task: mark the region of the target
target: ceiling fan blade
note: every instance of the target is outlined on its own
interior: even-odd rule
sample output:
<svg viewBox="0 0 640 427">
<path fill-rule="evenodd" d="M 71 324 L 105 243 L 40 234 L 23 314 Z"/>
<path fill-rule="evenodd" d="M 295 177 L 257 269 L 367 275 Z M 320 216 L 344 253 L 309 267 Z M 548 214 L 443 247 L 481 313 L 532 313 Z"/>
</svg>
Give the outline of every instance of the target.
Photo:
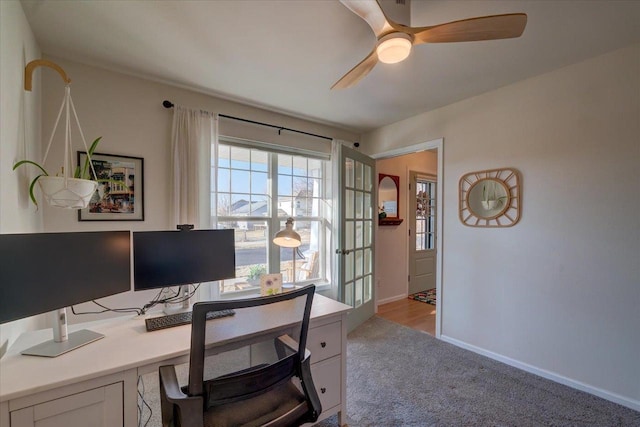
<svg viewBox="0 0 640 427">
<path fill-rule="evenodd" d="M 344 89 L 353 86 L 357 83 L 371 71 L 377 63 L 378 59 L 375 47 L 370 54 L 357 65 L 348 72 L 330 88 L 333 89 Z"/>
<path fill-rule="evenodd" d="M 408 28 L 410 34 L 415 35 L 414 44 L 474 41 L 502 39 L 519 37 L 524 31 L 527 21 L 527 15 L 523 13 L 516 13 L 472 18 L 429 27 L 415 28 Z"/>
<path fill-rule="evenodd" d="M 378 2 L 375 0 L 340 0 L 341 3 L 354 13 L 366 21 L 375 33 L 376 38 L 381 37 L 379 36 L 394 29 L 389 22 Z"/>
</svg>

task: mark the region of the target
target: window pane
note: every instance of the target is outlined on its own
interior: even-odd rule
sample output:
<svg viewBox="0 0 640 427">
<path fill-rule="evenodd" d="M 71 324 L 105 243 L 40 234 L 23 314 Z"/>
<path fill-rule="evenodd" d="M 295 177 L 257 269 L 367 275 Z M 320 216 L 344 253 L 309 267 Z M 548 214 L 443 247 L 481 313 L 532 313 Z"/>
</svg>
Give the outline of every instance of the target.
<svg viewBox="0 0 640 427">
<path fill-rule="evenodd" d="M 367 275 L 372 273 L 372 264 L 371 249 L 368 248 L 364 250 L 364 267 L 363 274 Z"/>
<path fill-rule="evenodd" d="M 315 159 L 312 158 L 308 159 L 308 167 L 309 175 L 311 176 L 320 177 L 322 174 L 322 161 L 318 159 Z"/>
<path fill-rule="evenodd" d="M 259 171 L 268 172 L 268 154 L 269 153 L 253 149 L 255 150 L 251 150 L 251 169 L 255 171 Z"/>
<path fill-rule="evenodd" d="M 261 172 L 251 172 L 251 193 L 256 194 L 261 194 L 265 195 L 268 194 L 268 174 Z"/>
<path fill-rule="evenodd" d="M 309 196 L 316 197 L 322 197 L 321 188 L 321 180 L 318 178 L 309 178 L 308 181 L 308 186 Z"/>
<path fill-rule="evenodd" d="M 363 247 L 363 221 L 356 221 L 355 224 L 355 248 L 359 248 Z"/>
<path fill-rule="evenodd" d="M 363 177 L 363 163 L 360 162 L 356 162 L 355 176 L 355 180 L 356 188 L 359 189 L 363 189 L 364 178 Z"/>
<path fill-rule="evenodd" d="M 345 255 L 345 281 L 350 281 L 354 279 L 354 252 L 350 252 L 349 254 Z"/>
<path fill-rule="evenodd" d="M 292 158 L 293 164 L 293 174 L 296 175 L 303 176 L 307 176 L 307 159 L 303 157 L 295 156 Z"/>
<path fill-rule="evenodd" d="M 354 161 L 351 159 L 347 158 L 345 162 L 345 186 L 348 188 L 353 188 L 354 186 Z"/>
<path fill-rule="evenodd" d="M 251 198 L 250 210 L 249 215 L 252 216 L 269 216 L 270 211 L 269 206 L 269 198 L 266 196 L 260 196 L 252 195 Z"/>
<path fill-rule="evenodd" d="M 365 164 L 364 169 L 364 190 L 368 192 L 372 192 L 372 174 L 371 167 Z"/>
<path fill-rule="evenodd" d="M 359 191 L 354 192 L 356 196 L 355 203 L 355 217 L 358 218 L 363 218 L 363 193 Z"/>
<path fill-rule="evenodd" d="M 228 279 L 220 282 L 220 294 L 231 293 L 251 289 L 259 289 L 259 284 L 260 275 L 267 273 L 267 249 L 269 232 L 265 221 L 225 221 L 219 223 L 219 228 L 230 229 L 235 229 L 236 278 L 232 279 Z"/>
<path fill-rule="evenodd" d="M 354 222 L 352 221 L 346 221 L 345 224 L 345 249 L 350 250 L 350 249 L 354 249 Z"/>
<path fill-rule="evenodd" d="M 368 247 L 366 246 L 371 246 L 371 241 L 372 225 L 372 221 L 365 221 L 364 224 L 364 239 L 363 246 Z"/>
<path fill-rule="evenodd" d="M 217 210 L 218 216 L 225 216 L 230 215 L 230 194 L 226 193 L 218 193 L 217 204 Z"/>
<path fill-rule="evenodd" d="M 231 170 L 231 185 L 234 193 L 250 193 L 250 187 L 249 180 L 250 174 L 248 171 L 240 170 Z"/>
<path fill-rule="evenodd" d="M 354 284 L 353 282 L 349 282 L 345 284 L 345 304 L 349 305 L 353 307 L 354 305 Z"/>
<path fill-rule="evenodd" d="M 356 279 L 355 290 L 355 307 L 359 307 L 363 302 L 363 281 L 362 279 L 358 279 L 357 281 Z"/>
<path fill-rule="evenodd" d="M 370 219 L 372 214 L 371 209 L 371 194 L 369 193 L 365 193 L 364 196 L 364 218 Z"/>
<path fill-rule="evenodd" d="M 229 168 L 230 166 L 230 146 L 220 145 L 218 147 L 218 167 L 221 168 Z"/>
<path fill-rule="evenodd" d="M 278 173 L 291 175 L 292 173 L 292 156 L 288 155 L 280 154 L 278 154 Z"/>
<path fill-rule="evenodd" d="M 355 218 L 354 211 L 355 196 L 353 190 L 345 190 L 345 204 L 346 202 L 345 211 L 345 216 L 347 219 L 351 219 Z"/>
<path fill-rule="evenodd" d="M 371 275 L 367 275 L 364 279 L 364 303 L 369 302 L 372 298 L 372 277 Z"/>
<path fill-rule="evenodd" d="M 250 169 L 250 150 L 245 148 L 235 147 L 231 146 L 231 167 L 237 169 L 243 169 L 247 170 Z"/>
<path fill-rule="evenodd" d="M 231 194 L 230 216 L 236 216 L 245 217 L 249 215 L 251 205 L 250 200 L 250 195 L 246 194 Z"/>
<path fill-rule="evenodd" d="M 251 256 L 251 265 L 259 265 L 270 272 L 283 272 L 283 280 L 299 282 L 325 280 L 330 273 L 324 260 L 328 235 L 322 217 L 327 214 L 323 198 L 324 174 L 328 166 L 327 160 L 309 159 L 304 156 L 272 153 L 265 149 L 220 144 L 218 152 L 218 173 L 212 193 L 212 204 L 216 205 L 221 225 L 241 231 L 247 240 L 242 240 L 243 256 Z M 249 217 L 278 218 L 282 220 L 280 229 L 284 228 L 284 220 L 289 217 L 311 219 L 307 221 L 296 221 L 294 227 L 304 240 L 296 259 L 295 278 L 293 272 L 292 250 L 279 248 L 271 242 L 276 230 L 266 231 L 268 221 L 251 221 Z M 250 289 L 248 279 L 249 275 L 245 270 L 232 284 L 233 288 L 221 286 L 221 292 L 233 292 Z M 249 268 L 246 259 L 237 258 L 238 267 Z M 258 232 L 264 233 L 259 246 L 253 239 Z M 269 265 L 269 252 L 272 259 L 280 264 Z M 275 158 L 277 166 L 273 171 L 271 165 Z"/>
<path fill-rule="evenodd" d="M 361 277 L 363 274 L 363 251 L 361 250 L 356 250 L 355 253 L 355 273 L 356 277 Z"/>
<path fill-rule="evenodd" d="M 297 249 L 295 257 L 295 279 L 296 283 L 317 279 L 320 277 L 320 247 L 322 241 L 320 221 L 294 221 L 294 229 L 301 237 L 302 244 Z M 283 281 L 292 283 L 294 275 L 293 254 L 294 252 L 292 248 L 280 248 L 280 271 L 283 275 Z M 281 229 L 285 227 L 285 222 L 281 221 Z"/>
<path fill-rule="evenodd" d="M 223 169 L 219 168 L 218 171 L 218 179 L 217 186 L 218 192 L 230 192 L 230 171 L 227 169 Z"/>
</svg>

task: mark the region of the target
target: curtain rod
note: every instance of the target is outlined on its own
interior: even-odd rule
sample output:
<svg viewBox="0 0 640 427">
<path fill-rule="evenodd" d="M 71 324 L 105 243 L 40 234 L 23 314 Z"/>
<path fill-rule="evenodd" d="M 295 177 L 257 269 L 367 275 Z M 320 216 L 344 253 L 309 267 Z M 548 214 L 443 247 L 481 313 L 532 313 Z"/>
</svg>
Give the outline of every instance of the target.
<svg viewBox="0 0 640 427">
<path fill-rule="evenodd" d="M 289 128 L 256 121 L 245 119 L 227 115 L 222 114 L 218 114 L 219 117 L 221 117 L 233 120 L 249 123 L 278 129 L 278 134 L 280 135 L 282 130 L 286 131 L 293 132 L 327 140 L 332 141 L 333 138 L 316 134 L 311 133 Z M 162 104 L 165 108 L 169 109 L 174 107 L 173 103 L 165 99 Z"/>
</svg>

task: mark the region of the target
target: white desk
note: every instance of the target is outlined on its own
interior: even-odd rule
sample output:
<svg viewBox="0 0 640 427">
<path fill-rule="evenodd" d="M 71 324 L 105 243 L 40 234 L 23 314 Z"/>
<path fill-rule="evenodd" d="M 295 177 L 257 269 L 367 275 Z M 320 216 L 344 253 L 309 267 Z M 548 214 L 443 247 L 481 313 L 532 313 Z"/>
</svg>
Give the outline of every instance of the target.
<svg viewBox="0 0 640 427">
<path fill-rule="evenodd" d="M 105 338 L 53 359 L 20 355 L 20 351 L 51 338 L 51 330 L 36 331 L 23 334 L 0 361 L 0 427 L 36 426 L 39 420 L 46 420 L 47 426 L 83 427 L 88 426 L 137 426 L 137 376 L 156 371 L 160 365 L 187 362 L 190 344 L 190 325 L 151 332 L 146 331 L 143 318 L 120 317 L 120 318 L 75 325 L 69 329 L 89 329 L 104 334 Z M 346 407 L 346 316 L 350 307 L 317 294 L 313 302 L 307 347 L 312 352 L 312 373 L 323 407 L 320 420 L 337 413 L 342 425 L 342 414 Z M 212 352 L 221 352 L 246 345 L 256 336 L 282 329 L 288 322 L 265 305 L 232 317 L 216 319 L 210 342 L 214 342 Z"/>
</svg>

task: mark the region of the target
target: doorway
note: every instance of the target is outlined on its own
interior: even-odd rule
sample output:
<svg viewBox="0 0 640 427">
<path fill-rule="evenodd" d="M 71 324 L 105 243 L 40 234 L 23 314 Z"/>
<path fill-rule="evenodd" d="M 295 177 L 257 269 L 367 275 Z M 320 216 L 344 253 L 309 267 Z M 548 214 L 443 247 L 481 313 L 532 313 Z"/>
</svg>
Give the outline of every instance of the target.
<svg viewBox="0 0 640 427">
<path fill-rule="evenodd" d="M 414 295 L 418 293 L 429 298 L 429 304 L 433 300 L 438 300 L 435 294 L 436 282 L 436 196 L 437 180 L 434 175 L 425 175 L 415 171 L 410 171 L 409 202 L 409 276 L 408 295 Z"/>
<path fill-rule="evenodd" d="M 442 235 L 443 201 L 443 155 L 444 143 L 443 138 L 371 156 L 378 160 L 377 172 L 401 176 L 401 202 L 404 212 L 404 224 L 397 227 L 394 238 L 404 242 L 404 256 L 400 256 L 402 265 L 398 261 L 398 251 L 390 251 L 393 246 L 385 244 L 394 232 L 390 227 L 379 227 L 376 231 L 385 250 L 376 259 L 376 270 L 380 272 L 377 284 L 376 310 L 378 315 L 389 320 L 433 334 L 436 338 L 440 338 L 442 329 L 442 252 L 443 240 Z M 436 304 L 433 305 L 409 299 L 411 281 L 410 269 L 414 270 L 413 277 L 430 280 L 427 285 L 418 285 L 419 281 L 414 281 L 415 286 L 436 288 Z M 427 181 L 426 188 L 420 191 L 428 193 L 428 209 L 420 216 L 417 211 L 417 200 L 414 206 L 410 199 L 414 196 L 418 199 L 418 192 L 414 192 L 416 185 L 409 187 L 412 177 L 411 171 L 417 171 L 416 180 Z M 426 151 L 430 151 L 431 158 L 428 168 L 423 161 L 415 162 Z M 410 268 L 410 245 L 417 246 L 416 256 Z M 420 257 L 425 254 L 431 267 L 423 269 L 420 264 L 426 264 Z M 397 162 L 400 157 L 406 157 L 407 162 L 399 166 Z M 390 162 L 396 171 L 388 171 L 381 169 L 388 167 Z M 422 224 L 416 224 L 418 217 Z M 424 289 L 411 289 L 416 291 Z"/>
</svg>

